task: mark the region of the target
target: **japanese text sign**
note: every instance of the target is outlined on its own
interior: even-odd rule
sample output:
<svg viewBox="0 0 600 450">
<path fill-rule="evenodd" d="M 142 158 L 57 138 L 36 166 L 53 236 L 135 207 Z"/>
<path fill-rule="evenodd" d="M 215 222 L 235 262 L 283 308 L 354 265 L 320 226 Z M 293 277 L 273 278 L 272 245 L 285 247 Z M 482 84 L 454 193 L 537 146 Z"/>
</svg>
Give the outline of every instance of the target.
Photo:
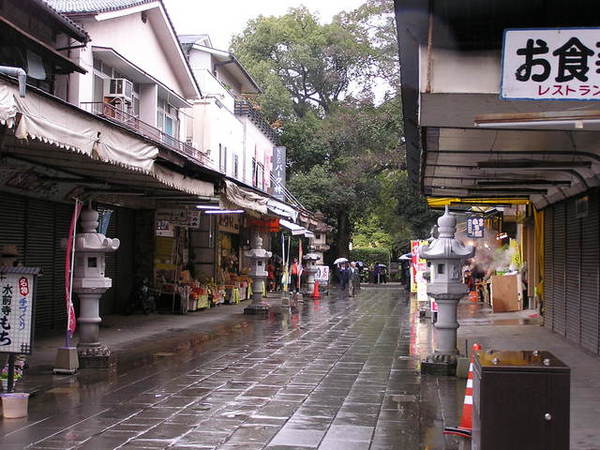
<svg viewBox="0 0 600 450">
<path fill-rule="evenodd" d="M 273 196 L 281 200 L 285 200 L 285 195 L 284 188 L 286 184 L 286 147 L 282 146 L 276 146 L 273 150 L 273 163 L 272 174 L 274 179 L 273 192 Z"/>
<path fill-rule="evenodd" d="M 22 273 L 10 273 L 0 272 L 0 296 L 1 300 L 0 313 L 0 353 L 11 353 L 30 354 L 32 345 L 32 323 L 34 275 Z"/>
<path fill-rule="evenodd" d="M 556 28 L 554 29 L 515 29 L 505 30 L 502 55 L 501 99 L 552 100 L 600 100 L 600 28 Z"/>
<path fill-rule="evenodd" d="M 466 233 L 468 238 L 484 238 L 484 220 L 482 217 L 474 216 L 468 216 L 467 219 Z"/>
<path fill-rule="evenodd" d="M 317 271 L 316 271 L 314 279 L 320 282 L 327 283 L 329 279 L 329 266 L 319 265 L 316 266 Z"/>
</svg>

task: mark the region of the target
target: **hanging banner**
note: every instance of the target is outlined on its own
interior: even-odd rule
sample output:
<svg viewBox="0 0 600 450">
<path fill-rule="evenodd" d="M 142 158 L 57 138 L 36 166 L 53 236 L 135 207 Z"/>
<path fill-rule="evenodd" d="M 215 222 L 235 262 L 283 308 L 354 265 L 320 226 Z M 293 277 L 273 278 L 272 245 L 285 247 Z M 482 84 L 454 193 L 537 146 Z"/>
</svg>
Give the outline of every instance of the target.
<svg viewBox="0 0 600 450">
<path fill-rule="evenodd" d="M 2 306 L 0 310 L 0 353 L 32 354 L 32 341 L 34 297 L 35 275 L 40 271 L 37 269 L 20 267 L 12 268 L 5 267 L 0 274 L 0 294 L 2 298 Z"/>
<path fill-rule="evenodd" d="M 286 171 L 286 146 L 275 146 L 273 149 L 273 165 L 272 169 L 273 183 L 273 196 L 280 200 L 285 200 Z"/>
<path fill-rule="evenodd" d="M 323 265 L 317 265 L 319 266 L 315 266 L 317 270 L 315 274 L 315 281 L 319 281 L 321 283 L 327 283 L 329 280 L 330 269 L 329 266 Z"/>
<path fill-rule="evenodd" d="M 413 240 L 411 243 L 411 269 L 410 273 L 411 277 L 411 293 L 416 293 L 420 301 L 426 301 L 423 299 L 426 294 L 427 281 L 423 276 L 426 271 L 427 273 L 427 263 L 425 259 L 418 257 L 419 247 L 428 245 L 427 240 Z"/>
<path fill-rule="evenodd" d="M 76 199 L 76 201 L 71 220 L 65 251 L 65 299 L 67 315 L 67 332 L 72 337 L 76 327 L 76 318 L 72 298 L 72 273 L 74 261 L 73 256 L 74 248 L 73 248 L 77 222 L 82 208 L 82 202 Z"/>
</svg>

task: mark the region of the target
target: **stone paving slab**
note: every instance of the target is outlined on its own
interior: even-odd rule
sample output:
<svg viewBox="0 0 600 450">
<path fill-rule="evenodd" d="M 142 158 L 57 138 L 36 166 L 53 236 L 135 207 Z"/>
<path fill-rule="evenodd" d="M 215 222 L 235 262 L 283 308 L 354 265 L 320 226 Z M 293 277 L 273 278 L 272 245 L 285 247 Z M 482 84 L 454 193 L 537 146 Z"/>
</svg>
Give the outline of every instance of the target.
<svg viewBox="0 0 600 450">
<path fill-rule="evenodd" d="M 454 394 L 449 400 L 449 411 L 438 411 L 439 386 L 436 381 L 422 378 L 417 371 L 419 356 L 413 346 L 416 311 L 400 289 L 366 289 L 355 299 L 335 297 L 317 302 L 305 302 L 300 313 L 292 317 L 249 321 L 247 325 L 221 337 L 199 352 L 176 352 L 151 365 L 97 378 L 73 377 L 79 381 L 73 389 L 44 392 L 31 400 L 30 416 L 19 424 L 0 423 L 0 432 L 4 435 L 1 448 L 90 448 L 217 448 L 221 449 L 334 448 L 338 449 L 369 448 L 370 443 L 385 443 L 390 448 L 415 448 L 434 442 L 437 448 L 458 449 L 456 441 L 442 436 L 440 416 L 452 417 L 457 407 Z M 406 433 L 401 447 L 391 441 L 401 435 L 399 428 Z M 427 408 L 410 408 L 423 402 L 427 403 Z"/>
</svg>

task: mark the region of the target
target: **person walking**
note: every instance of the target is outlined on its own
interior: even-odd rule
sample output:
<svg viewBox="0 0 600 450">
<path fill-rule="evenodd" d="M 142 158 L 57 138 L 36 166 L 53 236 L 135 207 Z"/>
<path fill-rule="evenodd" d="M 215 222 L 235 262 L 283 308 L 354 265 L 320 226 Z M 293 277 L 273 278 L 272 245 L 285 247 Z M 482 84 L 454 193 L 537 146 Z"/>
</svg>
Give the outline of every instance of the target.
<svg viewBox="0 0 600 450">
<path fill-rule="evenodd" d="M 349 290 L 352 297 L 356 294 L 356 292 L 360 290 L 360 271 L 355 262 L 351 262 L 350 267 L 351 272 L 350 281 L 350 286 Z"/>
<path fill-rule="evenodd" d="M 298 259 L 294 257 L 292 262 L 291 269 L 291 283 L 290 292 L 300 293 L 299 292 L 299 268 Z"/>
<path fill-rule="evenodd" d="M 344 263 L 341 265 L 340 272 L 340 288 L 342 293 L 348 293 L 348 290 L 350 279 L 351 274 L 350 269 L 348 263 Z"/>
</svg>

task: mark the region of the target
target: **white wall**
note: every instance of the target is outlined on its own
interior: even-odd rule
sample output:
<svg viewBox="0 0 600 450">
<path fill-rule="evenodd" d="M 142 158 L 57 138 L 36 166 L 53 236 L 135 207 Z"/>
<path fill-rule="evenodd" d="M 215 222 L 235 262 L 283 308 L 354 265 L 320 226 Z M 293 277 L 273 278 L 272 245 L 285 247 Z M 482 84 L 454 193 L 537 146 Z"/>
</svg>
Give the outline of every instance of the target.
<svg viewBox="0 0 600 450">
<path fill-rule="evenodd" d="M 420 82 L 421 92 L 426 92 L 430 84 L 431 93 L 482 93 L 495 94 L 499 93 L 500 81 L 500 51 L 462 51 L 442 49 L 433 49 L 431 53 L 431 65 L 428 59 L 427 47 L 420 47 Z M 429 83 L 428 79 L 429 66 L 431 66 L 431 71 Z"/>
<path fill-rule="evenodd" d="M 263 164 L 265 169 L 265 190 L 268 190 L 271 185 L 270 175 L 272 168 L 272 160 L 274 144 L 257 128 L 247 116 L 244 116 L 242 120 L 245 126 L 245 153 L 246 159 L 244 163 L 247 179 L 251 181 L 252 177 L 252 157 L 256 158 L 256 161 Z"/>
<path fill-rule="evenodd" d="M 93 63 L 91 46 L 107 47 L 112 48 L 124 57 L 181 96 L 185 97 L 180 85 L 159 40 L 152 27 L 150 19 L 143 23 L 141 12 L 98 22 L 93 18 L 82 19 L 79 21 L 91 37 L 91 41 L 86 48 L 79 50 L 77 57 L 79 64 L 89 71 L 86 75 L 72 77 L 78 79 L 70 91 L 74 96 L 69 99 L 72 103 L 93 101 L 92 97 L 93 89 Z"/>
<path fill-rule="evenodd" d="M 202 101 L 195 103 L 193 110 L 194 123 L 193 130 L 193 140 L 196 144 L 198 150 L 209 155 L 213 163 L 213 168 L 219 171 L 219 143 L 223 147 L 227 147 L 227 175 L 234 176 L 234 159 L 233 155 L 237 153 L 239 160 L 239 167 L 238 178 L 242 181 L 243 169 L 242 165 L 243 157 L 243 125 L 233 113 L 225 107 L 221 107 L 217 106 L 214 98 L 207 98 Z"/>
</svg>

